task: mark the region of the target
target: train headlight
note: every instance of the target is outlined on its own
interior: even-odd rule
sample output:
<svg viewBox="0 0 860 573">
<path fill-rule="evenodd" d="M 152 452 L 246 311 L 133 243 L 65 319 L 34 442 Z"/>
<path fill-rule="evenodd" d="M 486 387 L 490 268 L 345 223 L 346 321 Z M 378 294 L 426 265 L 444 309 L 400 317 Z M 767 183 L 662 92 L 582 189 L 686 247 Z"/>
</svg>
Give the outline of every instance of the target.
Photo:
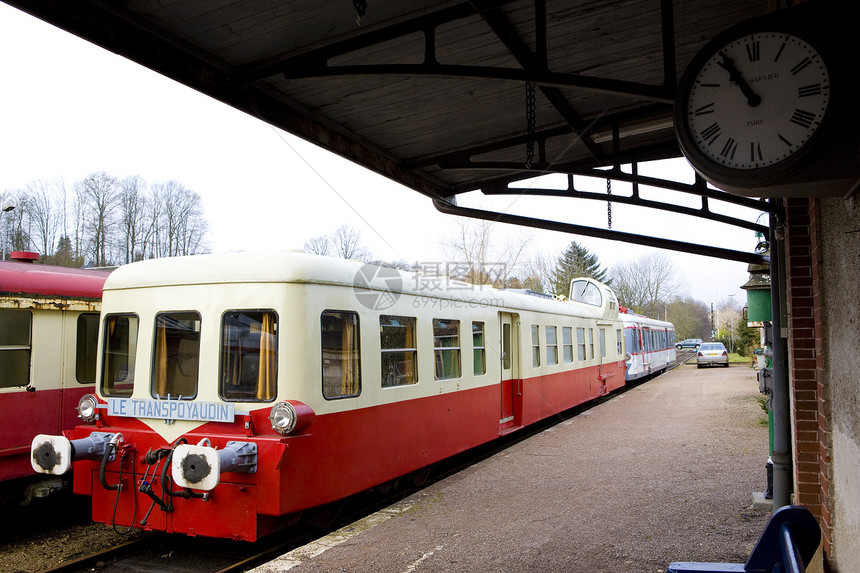
<svg viewBox="0 0 860 573">
<path fill-rule="evenodd" d="M 78 415 L 84 422 L 91 423 L 95 421 L 98 417 L 97 411 L 98 407 L 98 400 L 93 394 L 87 394 L 82 396 L 77 407 Z"/>
<path fill-rule="evenodd" d="M 279 402 L 273 406 L 269 418 L 273 429 L 282 434 L 287 434 L 295 429 L 297 421 L 297 416 L 295 408 L 289 402 Z"/>
</svg>

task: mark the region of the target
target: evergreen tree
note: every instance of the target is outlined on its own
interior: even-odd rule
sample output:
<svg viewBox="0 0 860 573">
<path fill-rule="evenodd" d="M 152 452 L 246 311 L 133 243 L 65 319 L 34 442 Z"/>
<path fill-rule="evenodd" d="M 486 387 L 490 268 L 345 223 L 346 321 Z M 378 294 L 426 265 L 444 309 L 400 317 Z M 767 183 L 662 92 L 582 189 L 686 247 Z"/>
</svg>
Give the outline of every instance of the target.
<svg viewBox="0 0 860 573">
<path fill-rule="evenodd" d="M 589 277 L 608 284 L 612 282 L 607 277 L 607 271 L 601 268 L 597 256 L 575 241 L 572 241 L 558 260 L 552 276 L 552 286 L 554 293 L 568 296 L 572 279 L 579 277 Z"/>
<path fill-rule="evenodd" d="M 85 262 L 84 257 L 80 256 L 75 256 L 73 251 L 71 238 L 64 234 L 59 239 L 57 245 L 55 254 L 42 257 L 41 261 L 46 264 L 68 267 L 74 267 L 79 268 L 84 266 Z"/>
</svg>

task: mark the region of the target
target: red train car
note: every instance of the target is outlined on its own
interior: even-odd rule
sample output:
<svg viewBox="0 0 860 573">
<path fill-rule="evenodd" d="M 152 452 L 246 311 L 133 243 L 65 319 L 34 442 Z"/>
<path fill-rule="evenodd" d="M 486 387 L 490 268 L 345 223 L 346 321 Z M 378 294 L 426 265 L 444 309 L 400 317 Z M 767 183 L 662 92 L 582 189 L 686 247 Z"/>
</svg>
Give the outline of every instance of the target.
<svg viewBox="0 0 860 573">
<path fill-rule="evenodd" d="M 61 479 L 34 481 L 30 460 L 30 445 L 34 436 L 41 433 L 56 433 L 73 428 L 80 423 L 75 407 L 82 396 L 93 391 L 95 380 L 101 289 L 109 273 L 105 271 L 76 269 L 34 264 L 28 253 L 13 253 L 13 261 L 0 261 L 0 498 L 13 498 L 26 502 L 33 496 L 42 496 L 61 487 Z"/>
<path fill-rule="evenodd" d="M 74 465 L 74 492 L 92 496 L 93 519 L 106 523 L 194 535 L 255 540 L 310 510 L 384 483 L 624 386 L 625 353 L 616 297 L 605 285 L 589 280 L 581 284 L 583 297 L 560 301 L 406 273 L 350 261 L 293 253 L 261 255 L 211 255 L 139 262 L 116 269 L 104 286 L 96 393 L 83 397 L 78 408 L 86 423 L 60 435 L 39 435 L 32 443 L 32 464 L 36 471 L 60 476 Z"/>
</svg>

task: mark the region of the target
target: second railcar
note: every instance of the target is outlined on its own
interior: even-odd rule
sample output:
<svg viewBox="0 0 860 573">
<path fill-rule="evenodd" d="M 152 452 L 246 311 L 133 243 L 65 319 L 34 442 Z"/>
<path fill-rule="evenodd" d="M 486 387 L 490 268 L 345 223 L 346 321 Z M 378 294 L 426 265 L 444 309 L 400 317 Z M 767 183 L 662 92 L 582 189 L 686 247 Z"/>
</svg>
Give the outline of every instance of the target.
<svg viewBox="0 0 860 573">
<path fill-rule="evenodd" d="M 97 392 L 83 399 L 79 410 L 88 422 L 61 436 L 41 435 L 32 445 L 33 468 L 44 473 L 63 473 L 74 459 L 74 492 L 92 496 L 93 518 L 102 522 L 184 534 L 254 540 L 274 530 L 300 512 L 382 484 L 623 386 L 625 368 L 622 329 L 615 296 L 607 287 L 591 280 L 581 284 L 584 297 L 564 302 L 409 274 L 344 260 L 289 253 L 266 255 L 212 255 L 135 263 L 116 270 L 105 285 Z"/>
<path fill-rule="evenodd" d="M 631 381 L 665 371 L 676 359 L 675 338 L 674 327 L 672 323 L 658 320 L 633 313 L 622 307 L 619 317 L 624 325 L 625 346 L 630 357 L 627 362 L 626 380 Z"/>
<path fill-rule="evenodd" d="M 0 265 L 0 498 L 26 502 L 33 495 L 40 496 L 63 487 L 60 480 L 34 481 L 30 460 L 30 443 L 37 434 L 58 432 L 74 428 L 80 421 L 74 408 L 84 394 L 93 392 L 95 382 L 101 288 L 108 274 L 104 271 L 75 269 L 16 261 L 2 261 Z"/>
</svg>

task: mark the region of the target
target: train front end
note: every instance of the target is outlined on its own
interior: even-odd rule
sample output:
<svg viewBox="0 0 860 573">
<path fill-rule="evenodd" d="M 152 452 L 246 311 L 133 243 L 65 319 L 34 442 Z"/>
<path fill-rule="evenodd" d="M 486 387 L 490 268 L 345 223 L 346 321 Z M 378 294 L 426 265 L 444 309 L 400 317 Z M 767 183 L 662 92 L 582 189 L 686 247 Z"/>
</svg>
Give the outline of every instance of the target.
<svg viewBox="0 0 860 573">
<path fill-rule="evenodd" d="M 283 284 L 238 282 L 243 269 L 227 269 L 221 279 L 194 258 L 139 263 L 118 269 L 105 286 L 100 332 L 97 393 L 83 396 L 77 408 L 83 423 L 59 436 L 40 435 L 34 439 L 30 455 L 34 471 L 59 475 L 74 467 L 74 492 L 92 496 L 92 519 L 114 526 L 252 541 L 289 523 L 301 508 L 301 503 L 281 494 L 289 487 L 288 452 L 303 452 L 315 414 L 302 400 L 278 385 L 280 317 L 287 312 Z"/>
</svg>

